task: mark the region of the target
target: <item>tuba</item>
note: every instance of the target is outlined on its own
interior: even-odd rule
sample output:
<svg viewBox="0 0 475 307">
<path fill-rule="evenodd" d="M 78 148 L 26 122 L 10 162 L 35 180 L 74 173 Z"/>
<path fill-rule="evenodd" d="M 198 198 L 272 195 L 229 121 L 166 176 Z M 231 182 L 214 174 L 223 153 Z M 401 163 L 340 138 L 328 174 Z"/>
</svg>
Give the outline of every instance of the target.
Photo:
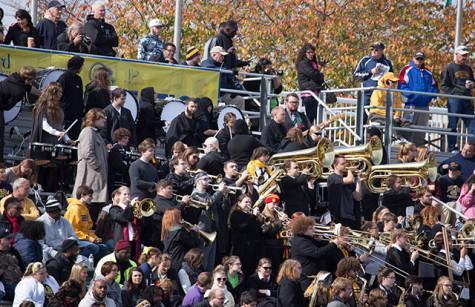
<svg viewBox="0 0 475 307">
<path fill-rule="evenodd" d="M 286 161 L 293 161 L 297 163 L 301 169 L 309 168 L 310 170 L 309 176 L 316 178 L 320 177 L 324 167 L 329 168 L 333 162 L 335 154 L 334 153 L 332 144 L 328 138 L 322 138 L 315 147 L 312 148 L 294 151 L 276 154 L 270 158 L 269 163 L 276 169 L 282 169 Z"/>
<path fill-rule="evenodd" d="M 133 207 L 133 215 L 138 219 L 140 219 L 144 217 L 149 217 L 153 215 L 155 211 L 155 202 L 154 200 L 149 198 L 145 198 L 145 199 L 139 201 L 139 200 L 136 201 L 131 204 Z"/>
<path fill-rule="evenodd" d="M 437 176 L 437 165 L 433 156 L 431 156 L 427 159 L 419 162 L 401 163 L 372 166 L 367 181 L 368 189 L 374 193 L 383 193 L 387 188 L 386 180 L 390 175 L 394 175 L 402 179 L 403 179 L 403 186 L 416 190 L 421 188 L 426 184 L 427 180 L 434 182 Z M 417 178 L 419 182 L 415 185 L 411 184 L 412 178 Z"/>
<path fill-rule="evenodd" d="M 460 231 L 459 234 L 460 237 L 458 238 L 461 240 L 474 240 L 475 232 L 475 225 L 473 221 L 467 221 L 463 226 Z"/>
</svg>

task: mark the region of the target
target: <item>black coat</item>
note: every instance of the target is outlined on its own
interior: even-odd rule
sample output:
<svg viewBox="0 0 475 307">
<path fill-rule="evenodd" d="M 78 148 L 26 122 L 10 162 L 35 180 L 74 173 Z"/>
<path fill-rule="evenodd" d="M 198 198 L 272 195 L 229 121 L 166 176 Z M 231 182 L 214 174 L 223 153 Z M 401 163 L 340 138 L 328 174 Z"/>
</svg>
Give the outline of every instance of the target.
<svg viewBox="0 0 475 307">
<path fill-rule="evenodd" d="M 310 128 L 311 124 L 308 119 L 307 117 L 304 113 L 296 111 L 301 118 L 302 119 L 301 126 L 297 127 L 299 128 L 303 131 L 307 130 Z M 287 131 L 291 128 L 295 127 L 294 126 L 293 122 L 287 109 L 285 111 L 285 120 L 284 125 Z"/>
<path fill-rule="evenodd" d="M 173 172 L 166 176 L 166 179 L 171 181 L 172 183 L 173 188 L 174 192 L 175 193 L 179 195 L 191 195 L 191 194 L 193 190 L 194 183 L 194 179 L 187 173 L 183 175 L 178 175 Z"/>
<path fill-rule="evenodd" d="M 218 152 L 214 151 L 211 151 L 203 156 L 199 161 L 196 166 L 197 169 L 200 169 L 211 175 L 215 176 L 220 174 L 224 176 L 224 159 L 222 155 Z"/>
<path fill-rule="evenodd" d="M 227 147 L 230 159 L 235 161 L 238 165 L 240 169 L 244 168 L 250 160 L 253 151 L 258 147 L 263 146 L 255 137 L 249 134 L 238 134 L 233 136 L 233 137 L 228 143 Z"/>
<path fill-rule="evenodd" d="M 110 209 L 109 214 L 109 218 L 112 224 L 114 245 L 118 241 L 124 239 L 124 227 L 127 227 L 128 223 L 133 221 L 134 217 L 133 212 L 133 206 L 126 206 L 125 210 L 118 206 L 114 205 Z"/>
<path fill-rule="evenodd" d="M 120 128 L 128 129 L 131 135 L 129 145 L 132 146 L 137 146 L 136 131 L 136 127 L 135 122 L 129 109 L 122 107 L 120 114 L 110 103 L 104 110 L 105 116 L 107 117 L 105 127 L 101 130 L 101 134 L 106 144 L 113 144 L 112 139 L 112 135 L 114 131 Z"/>
<path fill-rule="evenodd" d="M 63 253 L 59 252 L 52 258 L 47 261 L 46 265 L 47 271 L 49 275 L 53 276 L 60 285 L 65 281 L 69 279 L 72 267 L 75 263 L 69 259 L 65 257 Z"/>
<path fill-rule="evenodd" d="M 228 143 L 231 139 L 232 133 L 229 128 L 225 127 L 225 128 L 219 130 L 217 134 L 215 136 L 218 140 L 221 153 L 225 159 L 226 160 L 230 159 L 229 158 L 229 154 L 227 144 L 228 146 Z"/>
<path fill-rule="evenodd" d="M 142 99 L 141 103 L 140 108 L 139 116 L 136 129 L 137 131 L 137 142 L 138 144 L 146 138 L 150 138 L 156 141 L 157 136 L 156 129 L 160 127 L 161 129 L 162 124 L 159 118 L 156 113 L 154 105 L 152 102 Z"/>
<path fill-rule="evenodd" d="M 308 148 L 307 144 L 301 144 L 297 142 L 290 141 L 289 139 L 285 138 L 280 142 L 278 153 L 281 153 L 294 151 L 299 150 L 306 149 Z"/>
<path fill-rule="evenodd" d="M 320 70 L 314 70 L 311 63 L 306 59 L 302 59 L 298 64 L 298 75 L 297 75 L 299 87 L 300 90 L 305 90 L 318 91 L 322 89 L 324 81 L 324 76 Z"/>
<path fill-rule="evenodd" d="M 33 37 L 35 42 L 35 46 L 39 48 L 40 44 L 40 41 L 38 32 L 35 27 L 31 27 L 29 32 L 23 32 L 21 28 L 18 24 L 19 23 L 16 23 L 9 27 L 3 43 L 9 45 L 13 41 L 13 45 L 26 47 L 28 46 L 27 41 L 28 37 Z"/>
<path fill-rule="evenodd" d="M 272 275 L 268 282 L 264 280 L 259 278 L 259 276 L 257 272 L 252 273 L 247 279 L 246 284 L 246 289 L 249 290 L 253 289 L 258 290 L 270 290 L 272 298 L 277 296 L 277 290 L 278 286 L 276 282 L 273 280 Z M 261 299 L 266 297 L 268 296 L 262 295 L 264 294 L 258 294 Z"/>
<path fill-rule="evenodd" d="M 268 125 L 263 128 L 260 142 L 269 149 L 273 153 L 278 153 L 281 142 L 285 138 L 287 131 L 283 124 L 278 124 L 273 120 L 271 120 Z"/>
<path fill-rule="evenodd" d="M 298 281 L 292 281 L 286 278 L 284 278 L 281 282 L 278 288 L 277 293 L 277 302 L 276 307 L 299 307 L 306 306 L 304 297 L 302 289 Z"/>
<path fill-rule="evenodd" d="M 383 205 L 389 209 L 393 213 L 397 216 L 406 216 L 406 207 L 413 205 L 412 199 L 410 193 L 410 188 L 402 188 L 400 191 L 396 191 L 392 189 L 388 190 L 383 193 Z"/>
<path fill-rule="evenodd" d="M 13 229 L 13 225 L 12 224 L 5 215 L 5 213 L 0 216 L 0 231 L 2 231 L 5 229 L 7 229 L 10 234 L 14 235 L 16 234 L 12 233 Z M 17 217 L 19 226 L 24 222 L 24 218 L 21 216 L 19 217 Z"/>
<path fill-rule="evenodd" d="M 108 89 L 96 87 L 93 83 L 86 84 L 84 95 L 85 113 L 89 111 L 90 109 L 94 108 L 98 108 L 103 109 L 111 103 L 111 99 L 110 92 Z"/>
<path fill-rule="evenodd" d="M 6 79 L 0 82 L 0 111 L 10 110 L 12 108 L 31 90 L 31 86 L 26 84 L 20 77 L 19 73 L 14 73 L 9 75 Z M 3 122 L 3 113 L 0 120 Z"/>
<path fill-rule="evenodd" d="M 282 178 L 279 183 L 280 188 L 281 192 L 280 194 L 281 200 L 285 205 L 285 213 L 290 217 L 294 213 L 298 211 L 305 213 L 308 216 L 310 212 L 310 205 L 314 203 L 311 202 L 311 192 L 308 187 L 307 182 L 308 175 L 302 174 L 297 177 L 293 178 L 287 175 Z"/>
<path fill-rule="evenodd" d="M 109 187 L 110 192 L 122 185 L 130 186 L 130 180 L 128 171 L 129 169 L 129 163 L 126 159 L 126 155 L 125 154 L 127 149 L 117 143 L 113 145 L 113 146 L 109 152 L 108 158 L 109 172 L 108 177 L 109 183 L 108 187 Z"/>
<path fill-rule="evenodd" d="M 110 56 L 114 57 L 116 53 L 113 49 L 113 47 L 117 47 L 119 42 L 117 34 L 114 27 L 106 22 L 102 19 L 97 19 L 92 16 L 88 16 L 87 21 L 84 26 L 83 33 L 91 39 L 91 49 L 89 53 L 99 55 Z"/>
<path fill-rule="evenodd" d="M 291 258 L 299 261 L 302 267 L 302 276 L 304 277 L 312 275 L 316 275 L 320 271 L 326 269 L 326 260 L 332 249 L 332 243 L 324 245 L 325 243 L 314 239 L 310 237 L 302 235 L 295 235 L 291 240 Z"/>
<path fill-rule="evenodd" d="M 176 141 L 181 141 L 187 145 L 192 146 L 201 147 L 202 142 L 204 141 L 204 137 L 201 122 L 197 119 L 193 117 L 192 119 L 186 117 L 185 112 L 182 113 L 172 120 L 172 121 L 166 135 L 166 149 L 167 155 L 171 155 L 171 149 L 173 145 Z"/>
<path fill-rule="evenodd" d="M 59 34 L 57 38 L 57 49 L 61 51 L 73 52 L 78 53 L 89 53 L 89 49 L 88 46 L 84 45 L 85 44 L 76 45 L 71 41 L 70 41 L 66 31 L 63 31 L 65 32 Z"/>
<path fill-rule="evenodd" d="M 176 272 L 180 269 L 185 255 L 190 249 L 195 248 L 201 247 L 203 243 L 196 232 L 192 231 L 188 231 L 181 227 L 171 231 L 166 234 L 163 241 L 164 245 L 163 253 L 168 253 L 172 259 L 172 267 Z"/>
<path fill-rule="evenodd" d="M 410 257 L 409 253 L 404 250 L 400 251 L 394 247 L 390 247 L 386 255 L 385 261 L 391 265 L 397 267 L 401 270 L 408 273 L 409 275 L 413 275 L 416 271 L 416 264 L 414 264 L 410 261 Z M 404 285 L 404 278 L 396 274 L 397 285 Z"/>
<path fill-rule="evenodd" d="M 65 117 L 65 121 L 73 121 L 76 119 L 82 119 L 84 112 L 83 87 L 83 83 L 81 78 L 76 72 L 71 70 L 66 70 L 60 77 L 57 82 L 61 84 L 63 90 L 63 94 L 61 100 Z M 80 123 L 75 124 L 80 126 Z"/>
<path fill-rule="evenodd" d="M 47 18 L 45 18 L 37 23 L 36 28 L 40 37 L 40 45 L 37 47 L 44 49 L 48 49 L 57 50 L 57 36 L 66 31 L 67 27 L 66 23 L 60 19 L 57 23 Z"/>
</svg>

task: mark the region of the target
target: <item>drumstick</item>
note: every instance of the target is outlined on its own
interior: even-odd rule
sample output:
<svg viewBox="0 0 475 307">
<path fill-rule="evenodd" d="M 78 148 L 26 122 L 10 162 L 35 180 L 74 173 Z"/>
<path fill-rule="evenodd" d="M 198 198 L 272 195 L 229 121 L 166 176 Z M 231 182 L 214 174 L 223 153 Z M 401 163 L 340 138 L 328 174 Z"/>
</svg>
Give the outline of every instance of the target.
<svg viewBox="0 0 475 307">
<path fill-rule="evenodd" d="M 78 122 L 78 119 L 74 119 L 76 120 L 64 131 L 64 135 L 66 135 L 71 128 Z M 59 141 L 63 138 L 58 138 L 58 142 Z"/>
</svg>

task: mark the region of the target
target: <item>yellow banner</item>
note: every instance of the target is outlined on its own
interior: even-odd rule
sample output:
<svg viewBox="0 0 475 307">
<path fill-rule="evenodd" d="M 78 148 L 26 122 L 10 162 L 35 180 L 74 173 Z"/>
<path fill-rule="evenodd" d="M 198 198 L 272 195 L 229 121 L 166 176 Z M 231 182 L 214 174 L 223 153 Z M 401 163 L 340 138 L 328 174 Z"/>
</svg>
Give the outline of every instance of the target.
<svg viewBox="0 0 475 307">
<path fill-rule="evenodd" d="M 152 86 L 161 97 L 171 96 L 176 98 L 195 97 L 209 97 L 217 104 L 219 89 L 219 72 L 200 68 L 191 68 L 133 60 L 82 54 L 77 54 L 84 58 L 85 62 L 81 74 L 84 86 L 90 81 L 96 68 L 105 67 L 110 71 L 112 84 L 128 90 L 136 94 L 140 92 L 142 88 Z M 55 68 L 66 69 L 68 60 L 75 54 L 56 51 L 6 46 L 0 46 L 0 73 L 9 74 L 16 72 L 23 66 L 27 65 L 35 67 L 39 71 Z"/>
</svg>

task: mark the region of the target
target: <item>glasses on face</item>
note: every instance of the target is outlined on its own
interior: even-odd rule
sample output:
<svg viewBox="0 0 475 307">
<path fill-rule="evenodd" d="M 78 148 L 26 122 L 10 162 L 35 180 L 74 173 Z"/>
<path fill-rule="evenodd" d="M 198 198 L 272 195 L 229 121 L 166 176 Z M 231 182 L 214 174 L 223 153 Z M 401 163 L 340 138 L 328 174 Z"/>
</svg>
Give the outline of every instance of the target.
<svg viewBox="0 0 475 307">
<path fill-rule="evenodd" d="M 191 159 L 199 159 L 199 157 L 195 155 L 191 156 Z"/>
<path fill-rule="evenodd" d="M 218 276 L 217 281 L 220 282 L 226 282 L 227 280 L 227 278 L 223 277 L 224 278 L 219 278 Z"/>
<path fill-rule="evenodd" d="M 415 59 L 418 61 L 424 61 L 424 58 L 421 58 L 419 57 Z"/>
<path fill-rule="evenodd" d="M 296 104 L 300 102 L 297 100 L 289 100 L 288 103 L 296 103 Z"/>
</svg>

